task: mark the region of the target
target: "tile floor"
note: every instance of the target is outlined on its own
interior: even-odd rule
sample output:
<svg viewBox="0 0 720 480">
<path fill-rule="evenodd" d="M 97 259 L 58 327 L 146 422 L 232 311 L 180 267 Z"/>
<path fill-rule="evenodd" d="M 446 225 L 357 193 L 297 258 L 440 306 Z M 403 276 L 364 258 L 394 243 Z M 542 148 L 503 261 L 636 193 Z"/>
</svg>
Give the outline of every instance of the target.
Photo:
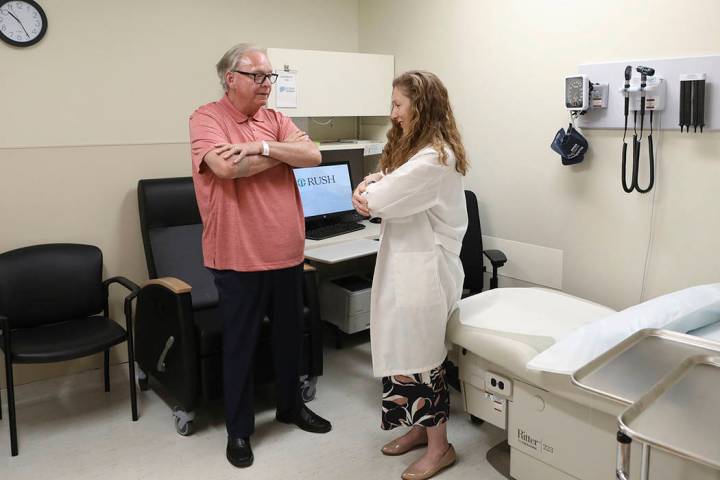
<svg viewBox="0 0 720 480">
<path fill-rule="evenodd" d="M 361 338 L 353 338 L 343 350 L 335 350 L 329 341 L 325 351 L 325 374 L 319 381 L 317 398 L 308 406 L 334 423 L 332 433 L 321 435 L 306 433 L 294 427 L 275 422 L 271 389 L 259 390 L 257 405 L 256 432 L 252 439 L 256 463 L 249 469 L 236 469 L 227 462 L 224 455 L 226 436 L 220 403 L 207 408 L 198 419 L 199 429 L 193 436 L 183 437 L 176 433 L 169 408 L 153 390 L 139 393 L 140 420 L 131 423 L 125 365 L 112 368 L 112 392 L 103 392 L 101 372 L 97 370 L 76 375 L 20 386 L 16 390 L 20 456 L 10 457 L 7 409 L 3 403 L 3 418 L 0 422 L 0 480 L 69 479 L 77 480 L 102 479 L 252 479 L 399 479 L 401 473 L 421 452 L 415 451 L 400 457 L 384 457 L 378 449 L 396 434 L 379 430 L 379 381 L 372 377 L 369 342 Z M 490 425 L 474 425 L 462 411 L 461 397 L 453 390 L 449 436 L 458 454 L 458 463 L 437 477 L 443 480 L 457 479 L 500 480 L 504 478 L 487 463 L 484 453 L 504 439 L 504 432 Z"/>
</svg>

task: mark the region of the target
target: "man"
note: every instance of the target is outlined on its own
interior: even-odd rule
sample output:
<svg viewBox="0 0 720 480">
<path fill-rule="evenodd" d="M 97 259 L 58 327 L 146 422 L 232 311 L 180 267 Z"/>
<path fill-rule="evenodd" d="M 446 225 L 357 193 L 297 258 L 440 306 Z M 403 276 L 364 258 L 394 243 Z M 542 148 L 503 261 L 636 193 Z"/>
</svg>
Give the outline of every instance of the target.
<svg viewBox="0 0 720 480">
<path fill-rule="evenodd" d="M 277 392 L 277 421 L 292 423 L 307 431 L 323 434 L 331 430 L 331 424 L 308 409 L 301 400 L 299 388 L 300 330 L 302 315 L 302 283 L 304 252 L 304 221 L 300 197 L 291 167 L 315 166 L 321 162 L 318 147 L 286 117 L 278 112 L 265 108 L 272 85 L 277 78 L 263 49 L 242 44 L 230 49 L 217 64 L 217 72 L 226 93 L 221 100 L 199 107 L 190 117 L 190 130 L 194 186 L 203 223 L 202 245 L 205 266 L 213 273 L 219 296 L 219 313 L 223 322 L 223 371 L 226 423 L 228 435 L 226 454 L 229 462 L 237 467 L 249 467 L 254 459 L 249 439 L 254 430 L 254 383 L 252 368 L 262 320 L 266 314 L 272 322 L 272 339 Z"/>
</svg>

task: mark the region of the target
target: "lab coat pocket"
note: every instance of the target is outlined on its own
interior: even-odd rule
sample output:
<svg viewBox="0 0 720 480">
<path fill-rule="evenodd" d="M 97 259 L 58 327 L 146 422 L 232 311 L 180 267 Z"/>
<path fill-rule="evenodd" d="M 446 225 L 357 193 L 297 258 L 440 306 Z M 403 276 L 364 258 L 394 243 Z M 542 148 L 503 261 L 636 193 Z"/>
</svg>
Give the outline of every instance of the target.
<svg viewBox="0 0 720 480">
<path fill-rule="evenodd" d="M 396 304 L 402 308 L 410 308 L 425 307 L 441 303 L 444 299 L 440 285 L 437 261 L 437 256 L 435 252 L 414 252 L 410 253 L 397 253 L 393 255 L 392 266 Z"/>
</svg>

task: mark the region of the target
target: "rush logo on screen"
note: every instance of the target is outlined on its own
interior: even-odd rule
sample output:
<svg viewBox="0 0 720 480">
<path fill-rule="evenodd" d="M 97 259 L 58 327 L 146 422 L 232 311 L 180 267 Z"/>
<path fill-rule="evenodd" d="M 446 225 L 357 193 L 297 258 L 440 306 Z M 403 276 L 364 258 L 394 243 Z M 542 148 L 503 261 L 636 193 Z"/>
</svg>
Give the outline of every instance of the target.
<svg viewBox="0 0 720 480">
<path fill-rule="evenodd" d="M 319 176 L 303 178 L 297 179 L 298 187 L 302 188 L 308 186 L 315 186 L 319 185 L 332 184 L 336 183 L 335 179 L 335 175 L 322 175 L 324 176 Z"/>
</svg>

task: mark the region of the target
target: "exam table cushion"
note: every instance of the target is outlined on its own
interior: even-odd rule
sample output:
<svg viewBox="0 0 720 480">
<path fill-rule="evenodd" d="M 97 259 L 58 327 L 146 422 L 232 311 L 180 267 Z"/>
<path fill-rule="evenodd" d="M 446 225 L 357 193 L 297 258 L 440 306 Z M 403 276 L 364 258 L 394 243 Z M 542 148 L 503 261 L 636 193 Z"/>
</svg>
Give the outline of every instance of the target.
<svg viewBox="0 0 720 480">
<path fill-rule="evenodd" d="M 720 320 L 720 283 L 692 287 L 658 297 L 626 309 L 581 327 L 532 359 L 527 365 L 527 369 L 566 374 L 571 374 L 595 358 L 608 350 L 639 330 L 648 328 L 665 329 L 686 333 L 714 323 Z"/>
<path fill-rule="evenodd" d="M 448 322 L 447 337 L 448 341 L 493 362 L 508 375 L 535 381 L 535 375 L 527 371 L 526 364 L 537 355 L 582 326 L 613 313 L 612 309 L 562 292 L 543 288 L 501 288 L 487 291 L 461 300 Z"/>
</svg>

